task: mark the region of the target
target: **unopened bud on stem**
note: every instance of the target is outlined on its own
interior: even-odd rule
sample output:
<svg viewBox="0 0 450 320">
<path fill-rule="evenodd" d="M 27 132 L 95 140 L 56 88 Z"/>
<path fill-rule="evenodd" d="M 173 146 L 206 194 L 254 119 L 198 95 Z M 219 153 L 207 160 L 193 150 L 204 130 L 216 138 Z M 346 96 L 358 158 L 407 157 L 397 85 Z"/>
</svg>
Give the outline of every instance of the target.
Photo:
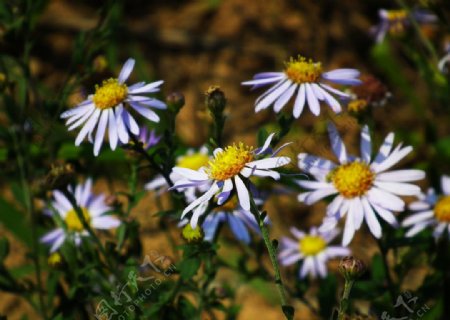
<svg viewBox="0 0 450 320">
<path fill-rule="evenodd" d="M 356 259 L 352 256 L 348 256 L 341 259 L 339 266 L 340 273 L 341 272 L 346 280 L 355 280 L 361 276 L 365 271 L 365 267 L 364 263 L 360 260 Z"/>
</svg>

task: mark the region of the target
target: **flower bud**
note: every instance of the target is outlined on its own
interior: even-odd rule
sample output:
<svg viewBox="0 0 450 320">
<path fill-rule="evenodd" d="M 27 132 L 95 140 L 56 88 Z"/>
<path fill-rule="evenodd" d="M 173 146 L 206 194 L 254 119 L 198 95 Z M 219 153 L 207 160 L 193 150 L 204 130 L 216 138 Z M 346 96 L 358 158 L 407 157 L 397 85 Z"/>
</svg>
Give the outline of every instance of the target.
<svg viewBox="0 0 450 320">
<path fill-rule="evenodd" d="M 182 235 L 185 240 L 189 243 L 198 243 L 202 241 L 204 237 L 204 233 L 202 229 L 198 224 L 194 230 L 191 226 L 189 222 L 182 230 Z"/>
<path fill-rule="evenodd" d="M 364 263 L 360 260 L 356 259 L 352 256 L 348 256 L 341 259 L 339 266 L 339 270 L 346 280 L 355 280 L 361 276 L 365 271 L 365 267 Z"/>
<path fill-rule="evenodd" d="M 223 91 L 221 91 L 219 86 L 215 85 L 216 86 L 210 86 L 206 92 L 205 95 L 206 95 L 205 104 L 212 114 L 215 115 L 222 114 L 225 108 L 226 104 L 226 100 L 225 95 Z"/>
<path fill-rule="evenodd" d="M 175 113 L 178 113 L 184 105 L 185 103 L 185 98 L 183 94 L 179 92 L 171 92 L 166 98 L 166 102 L 168 106 L 168 109 Z"/>
</svg>

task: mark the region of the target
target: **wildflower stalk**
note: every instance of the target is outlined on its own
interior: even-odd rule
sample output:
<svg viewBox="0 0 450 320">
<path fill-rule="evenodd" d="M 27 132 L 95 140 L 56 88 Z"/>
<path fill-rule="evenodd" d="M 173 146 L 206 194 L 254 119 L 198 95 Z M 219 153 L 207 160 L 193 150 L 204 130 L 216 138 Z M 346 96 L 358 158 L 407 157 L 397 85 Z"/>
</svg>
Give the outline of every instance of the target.
<svg viewBox="0 0 450 320">
<path fill-rule="evenodd" d="M 340 302 L 338 314 L 338 320 L 344 320 L 345 318 L 346 312 L 348 308 L 349 304 L 349 296 L 355 280 L 350 279 L 346 278 L 345 281 L 344 289 Z"/>
<path fill-rule="evenodd" d="M 269 254 L 270 260 L 272 264 L 275 274 L 275 284 L 277 288 L 281 303 L 282 309 L 286 319 L 291 320 L 293 319 L 294 313 L 293 308 L 287 304 L 287 300 L 284 286 L 283 285 L 279 266 L 276 254 L 276 249 L 270 239 L 268 229 L 264 223 L 264 219 L 258 209 L 255 203 L 252 195 L 250 193 L 250 202 L 251 206 L 250 211 L 255 217 L 257 221 L 263 237 L 264 242 Z"/>
<path fill-rule="evenodd" d="M 385 272 L 387 282 L 388 286 L 388 290 L 391 297 L 391 299 L 393 302 L 396 296 L 394 285 L 394 283 L 391 277 L 390 272 L 389 265 L 387 261 L 387 254 L 388 248 L 383 244 L 381 240 L 377 240 L 377 243 L 379 247 Z"/>
</svg>

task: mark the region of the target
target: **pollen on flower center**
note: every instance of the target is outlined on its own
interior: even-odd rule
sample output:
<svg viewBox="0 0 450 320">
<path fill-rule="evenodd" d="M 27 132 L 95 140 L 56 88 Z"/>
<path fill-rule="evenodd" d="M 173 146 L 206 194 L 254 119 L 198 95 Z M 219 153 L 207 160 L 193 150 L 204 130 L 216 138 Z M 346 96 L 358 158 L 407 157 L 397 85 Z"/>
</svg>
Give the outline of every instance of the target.
<svg viewBox="0 0 450 320">
<path fill-rule="evenodd" d="M 322 72 L 322 67 L 320 62 L 314 62 L 311 60 L 307 61 L 305 57 L 300 56 L 296 59 L 291 58 L 288 62 L 285 63 L 286 66 L 284 71 L 288 78 L 297 84 L 317 82 L 321 76 Z"/>
<path fill-rule="evenodd" d="M 245 145 L 242 143 L 237 144 L 239 145 L 234 144 L 225 148 L 224 150 L 217 153 L 214 159 L 209 161 L 209 167 L 207 168 L 207 172 L 210 178 L 221 181 L 226 180 L 238 174 L 244 167 L 247 163 L 252 161 L 254 157 L 253 154 L 253 148 Z"/>
<path fill-rule="evenodd" d="M 128 87 L 124 84 L 120 84 L 117 79 L 112 78 L 104 81 L 101 86 L 96 85 L 95 93 L 93 97 L 93 101 L 96 107 L 103 110 L 114 107 L 125 100 L 128 92 Z"/>
<path fill-rule="evenodd" d="M 322 237 L 318 236 L 305 236 L 305 237 L 299 240 L 299 249 L 301 253 L 307 256 L 309 256 L 316 255 L 322 251 L 323 251 L 326 246 L 326 242 Z"/>
<path fill-rule="evenodd" d="M 195 154 L 187 155 L 182 157 L 177 160 L 177 165 L 178 167 L 187 168 L 193 170 L 197 170 L 201 168 L 202 167 L 207 165 L 209 160 L 209 156 L 205 154 L 199 153 L 193 153 Z"/>
<path fill-rule="evenodd" d="M 443 222 L 450 223 L 450 196 L 447 196 L 439 200 L 435 206 L 434 211 L 435 217 L 438 221 Z"/>
<path fill-rule="evenodd" d="M 73 209 L 66 213 L 65 221 L 67 228 L 70 231 L 80 232 L 84 230 L 83 224 L 81 220 L 79 218 L 75 210 Z M 82 207 L 81 209 L 82 211 L 84 220 L 89 224 L 91 219 L 89 211 L 86 208 Z"/>
<path fill-rule="evenodd" d="M 351 163 L 345 164 L 338 167 L 331 172 L 327 178 L 331 181 L 339 192 L 346 198 L 352 198 L 364 195 L 371 187 L 375 177 L 375 175 L 367 164 L 357 161 Z"/>
</svg>

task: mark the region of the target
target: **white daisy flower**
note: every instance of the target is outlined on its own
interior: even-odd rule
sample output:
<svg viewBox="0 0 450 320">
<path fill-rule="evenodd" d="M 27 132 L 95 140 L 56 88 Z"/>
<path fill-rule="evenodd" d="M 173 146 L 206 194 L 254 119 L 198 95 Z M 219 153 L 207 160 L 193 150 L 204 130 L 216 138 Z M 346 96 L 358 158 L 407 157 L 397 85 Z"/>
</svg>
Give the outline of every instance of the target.
<svg viewBox="0 0 450 320">
<path fill-rule="evenodd" d="M 434 189 L 430 188 L 427 194 L 419 194 L 419 201 L 414 202 L 409 205 L 409 209 L 418 212 L 411 215 L 402 222 L 402 226 L 406 227 L 410 227 L 406 234 L 407 237 L 412 237 L 428 227 L 433 227 L 434 229 L 433 235 L 436 239 L 441 237 L 447 231 L 450 237 L 450 176 L 441 176 L 441 184 L 442 196 L 437 196 Z"/>
<path fill-rule="evenodd" d="M 48 233 L 41 238 L 41 242 L 46 244 L 51 245 L 50 251 L 55 252 L 64 242 L 67 239 L 74 241 L 77 246 L 81 243 L 81 237 L 89 236 L 88 231 L 84 227 L 71 203 L 60 190 L 54 190 L 53 193 L 54 200 L 51 206 L 54 210 L 48 209 L 45 212 L 50 215 L 58 214 L 65 224 L 65 228 L 59 227 Z M 70 186 L 69 191 L 73 193 L 78 205 L 81 209 L 85 220 L 93 229 L 110 229 L 118 227 L 121 220 L 109 215 L 104 214 L 112 209 L 105 204 L 105 195 L 95 196 L 91 190 L 93 180 L 89 179 L 83 184 L 77 185 L 74 193 Z"/>
<path fill-rule="evenodd" d="M 411 24 L 411 19 L 415 20 L 420 24 L 432 23 L 438 21 L 437 16 L 425 10 L 421 9 L 416 9 L 409 11 L 401 9 L 393 10 L 380 9 L 378 13 L 380 21 L 377 25 L 371 28 L 371 32 L 374 36 L 377 43 L 381 43 L 385 38 L 387 34 L 397 37 L 403 35 L 410 26 Z"/>
<path fill-rule="evenodd" d="M 298 59 L 292 59 L 286 63 L 286 69 L 282 72 L 268 72 L 256 74 L 253 79 L 242 83 L 244 85 L 252 85 L 252 89 L 271 84 L 273 86 L 257 99 L 255 103 L 255 111 L 258 112 L 269 107 L 270 105 L 274 104 L 274 111 L 277 113 L 285 106 L 292 97 L 296 96 L 293 111 L 294 118 L 299 118 L 306 103 L 313 114 L 317 116 L 320 114 L 320 101 L 324 101 L 328 105 L 337 113 L 341 111 L 341 105 L 333 95 L 339 96 L 341 98 L 349 98 L 349 95 L 334 88 L 324 83 L 323 81 L 344 85 L 358 85 L 362 82 L 358 79 L 360 72 L 355 69 L 337 69 L 324 73 L 320 62 L 307 61 L 304 57 L 299 56 Z"/>
<path fill-rule="evenodd" d="M 199 217 L 204 211 L 202 204 L 206 203 L 217 194 L 217 204 L 222 205 L 227 200 L 234 190 L 236 190 L 241 207 L 245 210 L 250 211 L 250 200 L 249 191 L 246 185 L 247 179 L 251 176 L 271 177 L 276 180 L 280 178 L 280 174 L 272 169 L 287 165 L 291 160 L 287 157 L 274 157 L 283 146 L 271 154 L 269 158 L 264 156 L 269 152 L 269 146 L 274 134 L 271 134 L 264 143 L 263 147 L 253 150 L 252 148 L 241 143 L 226 147 L 225 149 L 218 148 L 214 150 L 214 158 L 210 160 L 207 167 L 203 167 L 196 171 L 189 169 L 180 167 L 176 167 L 172 170 L 185 178 L 176 182 L 172 188 L 182 190 L 193 186 L 198 187 L 206 184 L 210 185 L 209 190 L 201 196 L 190 203 L 184 210 L 181 217 L 182 218 L 189 212 L 193 210 L 193 214 L 190 222 L 192 227 L 195 228 Z"/>
<path fill-rule="evenodd" d="M 203 167 L 206 167 L 211 159 L 211 157 L 206 146 L 202 146 L 198 151 L 192 148 L 188 149 L 185 155 L 177 157 L 176 162 L 176 167 L 186 168 L 193 170 L 198 170 Z M 151 191 L 158 191 L 158 194 L 167 191 L 169 187 L 165 179 L 162 175 L 158 175 L 144 186 L 145 189 Z M 187 201 L 191 202 L 195 200 L 198 192 L 205 192 L 211 187 L 207 184 L 196 187 L 194 186 L 189 188 L 185 188 L 183 191 Z M 170 179 L 175 183 L 180 180 L 184 180 L 183 176 L 173 171 L 170 174 Z"/>
<path fill-rule="evenodd" d="M 376 157 L 372 159 L 371 142 L 368 126 L 364 126 L 361 132 L 361 159 L 348 155 L 344 144 L 339 135 L 334 125 L 330 124 L 328 129 L 332 148 L 339 161 L 337 164 L 329 160 L 302 153 L 298 155 L 299 163 L 299 168 L 311 174 L 318 181 L 297 181 L 300 186 L 313 191 L 300 194 L 298 199 L 308 204 L 312 204 L 325 197 L 337 194 L 327 208 L 327 215 L 321 228 L 326 229 L 335 227 L 339 219 L 347 215 L 343 238 L 343 244 L 348 245 L 352 239 L 356 230 L 360 229 L 364 219 L 375 238 L 380 238 L 382 233 L 380 224 L 375 213 L 391 225 L 397 225 L 397 221 L 392 212 L 404 211 L 405 202 L 398 196 L 412 196 L 420 194 L 420 188 L 407 182 L 423 179 L 426 174 L 421 170 L 401 170 L 387 171 L 412 151 L 412 146 L 402 147 L 401 143 L 393 149 L 394 134 L 390 133 L 382 144 Z"/>
<path fill-rule="evenodd" d="M 159 122 L 159 117 L 151 108 L 166 109 L 166 104 L 159 100 L 145 96 L 145 94 L 154 93 L 160 91 L 159 87 L 164 81 L 159 81 L 147 84 L 143 81 L 130 86 L 125 84 L 133 69 L 135 64 L 135 60 L 130 58 L 126 62 L 121 70 L 118 78 L 112 78 L 104 81 L 101 86 L 96 86 L 95 94 L 88 96 L 88 99 L 82 102 L 74 108 L 66 111 L 61 114 L 61 118 L 67 119 L 66 123 L 69 131 L 83 125 L 83 126 L 76 138 L 75 145 L 78 147 L 87 135 L 89 140 L 94 143 L 94 155 L 98 156 L 106 131 L 108 127 L 109 145 L 114 151 L 119 140 L 124 144 L 128 143 L 129 139 L 129 132 L 135 135 L 139 135 L 140 129 L 135 119 L 128 110 L 127 106 L 130 107 L 150 121 Z M 96 129 L 95 137 L 93 138 L 94 130 Z"/>
<path fill-rule="evenodd" d="M 327 232 L 321 231 L 314 227 L 310 229 L 309 235 L 293 226 L 290 230 L 296 240 L 286 237 L 282 237 L 281 242 L 281 250 L 278 257 L 282 265 L 287 266 L 295 263 L 299 261 L 303 261 L 302 266 L 299 271 L 299 278 L 304 279 L 308 274 L 313 278 L 319 277 L 324 278 L 327 276 L 327 261 L 334 258 L 346 256 L 350 254 L 350 249 L 342 246 L 330 246 L 329 243 L 338 235 L 339 230 L 335 229 Z"/>
</svg>

